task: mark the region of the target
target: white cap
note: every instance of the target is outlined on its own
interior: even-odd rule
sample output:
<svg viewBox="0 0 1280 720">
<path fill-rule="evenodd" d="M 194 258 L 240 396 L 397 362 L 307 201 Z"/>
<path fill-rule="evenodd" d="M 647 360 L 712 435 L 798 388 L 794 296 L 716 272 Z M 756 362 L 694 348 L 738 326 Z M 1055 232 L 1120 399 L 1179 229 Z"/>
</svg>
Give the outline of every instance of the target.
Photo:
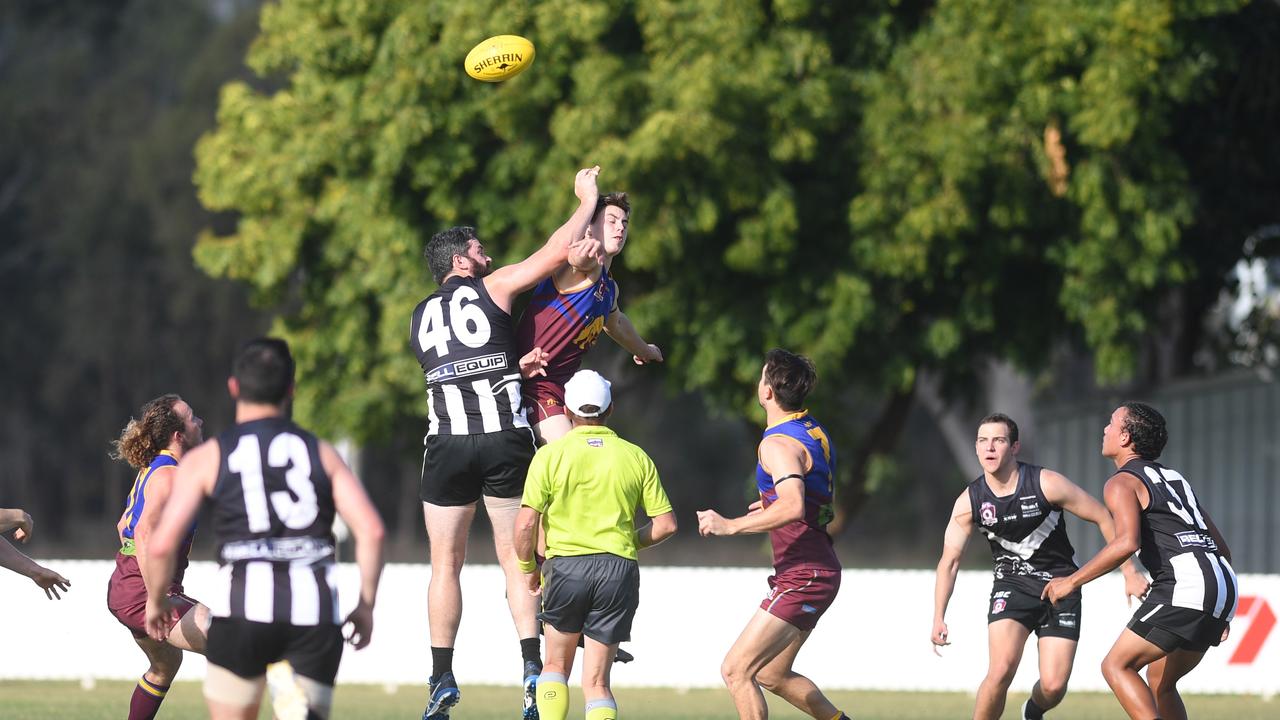
<svg viewBox="0 0 1280 720">
<path fill-rule="evenodd" d="M 565 385 L 564 404 L 567 409 L 579 417 L 598 417 L 606 411 L 611 403 L 611 383 L 598 373 L 592 370 L 578 370 Z M 580 409 L 586 405 L 596 406 L 598 410 L 591 412 L 585 412 Z"/>
</svg>

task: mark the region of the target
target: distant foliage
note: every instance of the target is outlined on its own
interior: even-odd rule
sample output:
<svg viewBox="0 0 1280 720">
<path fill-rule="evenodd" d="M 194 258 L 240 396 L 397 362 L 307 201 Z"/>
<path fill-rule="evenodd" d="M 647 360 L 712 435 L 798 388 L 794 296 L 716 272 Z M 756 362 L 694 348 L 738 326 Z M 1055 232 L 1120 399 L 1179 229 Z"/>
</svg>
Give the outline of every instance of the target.
<svg viewBox="0 0 1280 720">
<path fill-rule="evenodd" d="M 1234 1 L 1039 3 L 1010 0 L 858 3 L 740 0 L 597 2 L 287 0 L 266 6 L 249 64 L 280 88 L 266 93 L 238 81 L 223 88 L 217 129 L 199 142 L 196 179 L 204 205 L 240 216 L 233 234 L 204 233 L 196 259 L 209 273 L 249 282 L 263 303 L 283 309 L 276 328 L 294 343 L 300 362 L 299 412 L 323 431 L 374 439 L 425 413 L 421 379 L 406 338 L 411 308 L 434 288 L 419 253 L 430 233 L 453 224 L 475 224 L 495 256 L 512 261 L 540 244 L 571 208 L 570 180 L 576 167 L 599 163 L 603 189 L 627 189 L 635 205 L 630 244 L 621 261 L 622 304 L 643 331 L 664 348 L 673 385 L 702 392 L 721 408 L 751 413 L 762 351 L 779 344 L 813 355 L 821 378 L 815 409 L 826 410 L 842 448 L 863 448 L 848 472 L 863 483 L 867 457 L 889 450 L 897 434 L 867 431 L 901 425 L 904 404 L 868 404 L 888 396 L 909 398 L 921 370 L 938 372 L 952 389 L 972 382 L 981 360 L 1000 356 L 1032 370 L 1045 366 L 1054 343 L 1078 344 L 1092 353 L 1103 381 L 1131 377 L 1170 291 L 1193 287 L 1185 311 L 1201 311 L 1238 253 L 1229 233 L 1268 212 L 1246 193 L 1206 193 L 1202 177 L 1221 185 L 1233 174 L 1207 160 L 1244 159 L 1265 135 L 1239 114 L 1205 112 L 1225 105 L 1252 50 L 1237 41 L 1276 25 L 1276 10 Z M 521 76 L 496 86 L 470 80 L 460 64 L 475 42 L 500 32 L 525 35 L 537 45 L 537 61 Z M 1238 183 L 1265 182 L 1265 173 L 1234 172 Z M 1206 219 L 1234 217 L 1210 230 Z"/>
</svg>

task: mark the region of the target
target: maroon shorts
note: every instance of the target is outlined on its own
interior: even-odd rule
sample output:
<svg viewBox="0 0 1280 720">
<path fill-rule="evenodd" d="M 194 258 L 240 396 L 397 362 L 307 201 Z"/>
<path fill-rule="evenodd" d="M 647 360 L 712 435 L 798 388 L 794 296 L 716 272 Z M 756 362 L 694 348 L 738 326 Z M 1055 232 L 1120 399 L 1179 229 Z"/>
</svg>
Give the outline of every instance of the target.
<svg viewBox="0 0 1280 720">
<path fill-rule="evenodd" d="M 116 568 L 109 581 L 107 600 L 108 608 L 118 621 L 130 630 L 136 638 L 146 637 L 145 629 L 147 592 L 135 557 L 117 553 Z M 183 588 L 179 581 L 170 586 L 168 594 L 176 623 L 197 604 L 197 601 L 183 594 Z"/>
<path fill-rule="evenodd" d="M 564 380 L 540 377 L 524 381 L 523 386 L 523 403 L 527 413 L 527 418 L 530 424 L 536 424 L 550 417 L 564 414 Z"/>
<path fill-rule="evenodd" d="M 770 591 L 759 607 L 803 631 L 811 631 L 837 596 L 841 580 L 841 572 L 837 570 L 804 568 L 788 570 L 769 577 Z"/>
</svg>

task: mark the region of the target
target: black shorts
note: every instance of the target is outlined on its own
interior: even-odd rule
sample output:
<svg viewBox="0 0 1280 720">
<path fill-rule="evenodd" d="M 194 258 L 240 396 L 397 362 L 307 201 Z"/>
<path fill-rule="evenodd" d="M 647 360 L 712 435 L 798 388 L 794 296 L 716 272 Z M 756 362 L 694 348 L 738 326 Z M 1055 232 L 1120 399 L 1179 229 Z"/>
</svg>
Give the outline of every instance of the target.
<svg viewBox="0 0 1280 720">
<path fill-rule="evenodd" d="M 343 640 L 339 626 L 330 624 L 311 626 L 298 626 L 282 623 L 263 623 L 234 618 L 214 617 L 211 622 L 207 638 L 206 655 L 208 662 L 226 669 L 243 678 L 255 678 L 264 675 L 268 664 L 287 659 L 297 674 L 328 686 L 333 686 L 343 651 Z"/>
<path fill-rule="evenodd" d="M 1036 633 L 1037 637 L 1059 637 L 1079 641 L 1082 604 L 1082 595 L 1080 589 L 1060 599 L 1056 606 L 1041 598 L 1039 592 L 1033 593 L 1021 586 L 997 580 L 993 585 L 988 614 L 988 623 L 1006 619 L 1016 620 Z"/>
<path fill-rule="evenodd" d="M 632 624 L 639 602 L 639 569 L 636 561 L 610 554 L 595 555 L 551 557 L 543 566 L 545 581 L 541 611 L 537 618 L 563 633 L 582 633 L 602 644 L 612 644 L 629 640 Z"/>
<path fill-rule="evenodd" d="M 469 435 L 432 435 L 426 437 L 419 497 L 424 502 L 444 506 L 457 506 L 473 504 L 483 495 L 499 498 L 514 498 L 522 495 L 527 470 L 536 449 L 532 433 L 528 428 L 515 428 L 498 432 Z"/>
<path fill-rule="evenodd" d="M 1195 652 L 1204 652 L 1211 646 L 1219 646 L 1227 626 L 1227 622 L 1202 611 L 1172 606 L 1160 603 L 1143 602 L 1126 627 L 1167 653 L 1180 649 Z"/>
</svg>

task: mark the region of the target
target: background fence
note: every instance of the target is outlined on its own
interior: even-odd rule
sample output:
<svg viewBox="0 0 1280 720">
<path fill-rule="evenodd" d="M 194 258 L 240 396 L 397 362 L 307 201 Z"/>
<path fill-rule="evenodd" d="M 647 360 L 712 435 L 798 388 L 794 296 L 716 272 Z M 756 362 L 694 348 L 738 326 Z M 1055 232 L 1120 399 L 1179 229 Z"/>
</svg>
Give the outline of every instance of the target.
<svg viewBox="0 0 1280 720">
<path fill-rule="evenodd" d="M 948 615 L 952 644 L 936 657 L 930 643 L 934 573 L 925 571 L 846 570 L 839 595 L 800 655 L 796 667 L 825 689 L 976 690 L 987 667 L 986 616 L 991 573 L 961 572 Z M 634 663 L 614 668 L 613 682 L 619 686 L 719 687 L 719 663 L 765 594 L 768 568 L 654 567 L 642 569 L 642 602 L 628 647 L 638 657 Z M 0 679 L 133 679 L 146 669 L 145 659 L 105 606 L 106 585 L 114 564 L 100 561 L 48 561 L 49 565 L 73 580 L 73 590 L 60 602 L 50 601 L 24 577 L 0 572 L 0 593 L 5 599 L 6 652 L 0 654 Z M 388 565 L 376 610 L 372 645 L 360 652 L 347 651 L 338 682 L 423 685 L 430 669 L 426 606 L 428 565 Z M 1242 605 L 1229 640 L 1211 652 L 1181 686 L 1188 691 L 1274 695 L 1280 687 L 1280 631 L 1274 631 L 1275 609 L 1280 608 L 1280 575 L 1241 575 Z M 503 595 L 502 575 L 496 566 L 473 566 L 463 570 L 464 612 L 454 664 L 460 684 L 517 684 L 521 678 L 518 647 Z M 1071 688 L 1079 690 L 1108 690 L 1099 670 L 1100 661 L 1130 617 L 1118 574 L 1101 579 L 1085 588 L 1081 638 Z M 214 563 L 197 562 L 187 571 L 187 591 L 198 598 L 212 586 Z M 1035 644 L 1030 643 L 1013 688 L 1025 692 L 1037 678 Z M 352 605 L 359 582 L 353 565 L 344 564 L 339 575 L 344 608 Z M 204 658 L 188 653 L 180 674 L 189 680 L 204 676 Z"/>
</svg>

